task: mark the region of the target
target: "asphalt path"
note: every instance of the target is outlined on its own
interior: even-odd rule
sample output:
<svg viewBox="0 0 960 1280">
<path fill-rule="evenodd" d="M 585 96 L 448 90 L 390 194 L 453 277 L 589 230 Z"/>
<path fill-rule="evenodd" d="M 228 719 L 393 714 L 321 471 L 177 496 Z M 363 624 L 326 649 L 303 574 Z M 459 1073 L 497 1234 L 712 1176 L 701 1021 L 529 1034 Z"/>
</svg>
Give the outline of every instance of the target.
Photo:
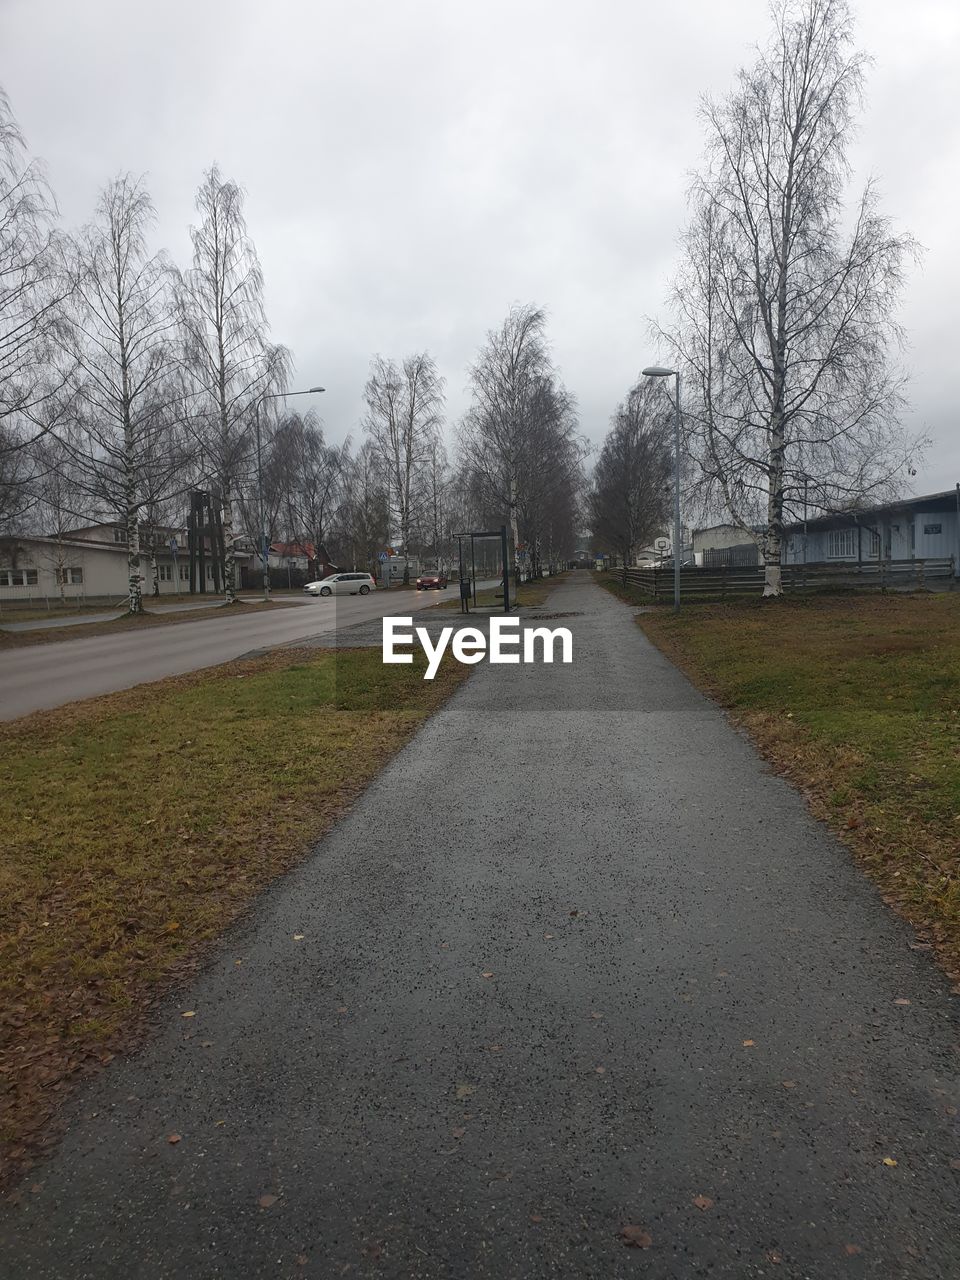
<svg viewBox="0 0 960 1280">
<path fill-rule="evenodd" d="M 139 630 L 26 646 L 4 652 L 0 672 L 0 719 L 13 719 L 35 711 L 220 664 L 256 650 L 280 646 L 373 620 L 385 615 L 411 613 L 438 603 L 438 598 L 457 598 L 455 587 L 441 593 L 408 591 L 372 592 L 368 597 L 340 596 L 295 601 L 297 606 L 170 624 Z"/>
<path fill-rule="evenodd" d="M 957 1004 L 941 974 L 788 784 L 770 773 L 747 741 L 643 638 L 628 609 L 577 576 L 549 602 L 575 634 L 572 666 L 480 667 L 297 870 L 267 892 L 244 925 L 231 931 L 202 974 L 158 1009 L 153 1037 L 137 1056 L 114 1063 L 71 1105 L 66 1139 L 0 1212 L 0 1270 L 18 1280 L 137 1280 L 333 1276 L 519 1280 L 583 1277 L 951 1280 L 960 1274 Z"/>
</svg>

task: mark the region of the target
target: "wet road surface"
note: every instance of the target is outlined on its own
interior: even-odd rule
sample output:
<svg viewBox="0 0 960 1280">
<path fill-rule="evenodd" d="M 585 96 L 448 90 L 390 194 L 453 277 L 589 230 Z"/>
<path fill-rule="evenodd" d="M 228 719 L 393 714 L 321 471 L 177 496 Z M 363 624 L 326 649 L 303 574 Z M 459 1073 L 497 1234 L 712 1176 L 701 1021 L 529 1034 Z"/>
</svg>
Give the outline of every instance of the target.
<svg viewBox="0 0 960 1280">
<path fill-rule="evenodd" d="M 408 614 L 436 604 L 439 599 L 457 598 L 455 587 L 442 593 L 399 590 L 371 593 L 368 597 L 346 596 L 295 601 L 299 605 L 228 617 L 207 617 L 197 621 L 27 646 L 4 652 L 0 669 L 0 720 L 13 719 L 26 714 L 230 661 L 248 653 L 291 643 L 392 614 Z"/>
</svg>

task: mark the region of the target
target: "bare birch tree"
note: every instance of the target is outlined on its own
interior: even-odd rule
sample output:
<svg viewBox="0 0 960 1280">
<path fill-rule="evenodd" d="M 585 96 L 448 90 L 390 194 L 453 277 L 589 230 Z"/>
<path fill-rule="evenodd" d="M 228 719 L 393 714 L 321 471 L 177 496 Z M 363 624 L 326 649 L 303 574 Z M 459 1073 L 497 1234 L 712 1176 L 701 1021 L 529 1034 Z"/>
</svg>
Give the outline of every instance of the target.
<svg viewBox="0 0 960 1280">
<path fill-rule="evenodd" d="M 670 439 L 670 415 L 662 410 L 655 386 L 646 378 L 631 388 L 625 401 L 618 407 L 596 463 L 588 503 L 590 521 L 593 535 L 622 558 L 624 569 L 630 564 L 637 550 L 649 543 L 662 527 L 669 514 L 673 469 Z"/>
<path fill-rule="evenodd" d="M 332 523 L 340 502 L 349 460 L 349 441 L 338 447 L 326 445 L 322 427 L 316 414 L 311 411 L 303 415 L 292 413 L 285 415 L 271 438 L 264 467 L 265 502 L 268 509 L 268 531 L 278 526 L 283 528 L 289 541 L 312 545 L 317 555 L 328 538 Z"/>
<path fill-rule="evenodd" d="M 443 421 L 444 383 L 433 359 L 425 352 L 406 357 L 399 366 L 395 361 L 378 356 L 372 361 L 370 376 L 365 388 L 366 414 L 363 425 L 375 443 L 389 477 L 391 501 L 396 515 L 401 554 L 408 559 L 415 502 L 418 496 L 419 469 L 425 462 Z M 404 583 L 409 582 L 409 565 L 405 564 Z"/>
<path fill-rule="evenodd" d="M 231 604 L 237 596 L 234 511 L 240 479 L 252 471 L 251 439 L 258 400 L 266 393 L 284 389 L 290 361 L 286 349 L 268 343 L 262 270 L 246 226 L 241 189 L 213 166 L 204 176 L 196 197 L 199 225 L 192 228 L 193 266 L 182 274 L 178 287 L 179 307 L 184 339 L 186 378 L 190 388 L 189 417 L 207 466 L 215 479 L 221 505 L 225 557 L 224 576 L 226 601 Z"/>
<path fill-rule="evenodd" d="M 575 433 L 576 421 L 573 401 L 561 384 L 549 358 L 544 332 L 545 318 L 543 310 L 527 305 L 512 308 L 500 329 L 490 332 L 471 373 L 472 404 L 462 423 L 459 435 L 463 464 L 474 478 L 481 506 L 504 514 L 509 525 L 514 577 L 519 584 L 527 546 L 535 573 L 540 526 L 554 490 L 561 490 L 571 474 L 578 470 L 581 451 Z"/>
<path fill-rule="evenodd" d="M 772 7 L 774 34 L 752 69 L 741 71 L 736 88 L 720 102 L 705 101 L 702 111 L 708 134 L 706 167 L 693 183 L 692 216 L 673 296 L 677 327 L 667 338 L 685 369 L 686 428 L 704 492 L 748 532 L 758 524 L 765 567 L 764 596 L 780 595 L 784 522 L 807 484 L 810 501 L 829 511 L 890 493 L 918 447 L 899 428 L 903 380 L 888 358 L 899 335 L 895 317 L 905 261 L 915 248 L 879 211 L 876 189 L 869 183 L 850 210 L 844 207 L 848 146 L 862 94 L 866 58 L 855 49 L 847 0 L 782 0 Z"/>
<path fill-rule="evenodd" d="M 337 514 L 339 535 L 343 548 L 349 555 L 352 568 L 365 567 L 375 571 L 378 553 L 384 548 L 389 536 L 389 506 L 382 458 L 373 439 L 367 439 L 349 463 L 344 488 L 344 500 Z"/>
<path fill-rule="evenodd" d="M 173 339 L 176 321 L 171 294 L 171 269 L 163 254 L 150 256 L 146 237 L 155 218 L 152 202 L 141 181 L 124 175 L 111 182 L 101 195 L 96 220 L 74 239 L 67 254 L 72 277 L 70 351 L 74 367 L 74 430 L 63 436 L 84 489 L 125 520 L 128 558 L 128 610 L 134 614 L 142 612 L 140 520 L 145 505 L 158 503 L 179 482 L 184 459 L 176 442 L 173 407 L 164 402 L 172 397 L 176 353 Z"/>
<path fill-rule="evenodd" d="M 0 457 L 15 453 L 46 432 L 50 419 L 41 412 L 59 395 L 63 372 L 55 357 L 65 330 L 61 304 L 69 286 L 60 270 L 54 221 L 57 213 L 54 199 L 39 163 L 27 156 L 26 145 L 5 93 L 0 87 Z M 22 472 L 27 465 L 21 461 L 14 468 Z"/>
</svg>

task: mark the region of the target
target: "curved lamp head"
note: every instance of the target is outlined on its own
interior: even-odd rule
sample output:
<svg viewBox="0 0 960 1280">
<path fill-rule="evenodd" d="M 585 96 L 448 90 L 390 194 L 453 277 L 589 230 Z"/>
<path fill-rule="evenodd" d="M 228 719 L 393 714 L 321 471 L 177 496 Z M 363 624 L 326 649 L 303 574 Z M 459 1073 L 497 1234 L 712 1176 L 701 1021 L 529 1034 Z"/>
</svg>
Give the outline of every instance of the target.
<svg viewBox="0 0 960 1280">
<path fill-rule="evenodd" d="M 316 386 L 308 389 L 307 393 L 317 393 L 324 392 L 325 388 L 321 386 Z"/>
<path fill-rule="evenodd" d="M 642 370 L 642 376 L 658 377 L 669 376 L 675 376 L 678 370 L 657 366 L 650 366 Z"/>
</svg>

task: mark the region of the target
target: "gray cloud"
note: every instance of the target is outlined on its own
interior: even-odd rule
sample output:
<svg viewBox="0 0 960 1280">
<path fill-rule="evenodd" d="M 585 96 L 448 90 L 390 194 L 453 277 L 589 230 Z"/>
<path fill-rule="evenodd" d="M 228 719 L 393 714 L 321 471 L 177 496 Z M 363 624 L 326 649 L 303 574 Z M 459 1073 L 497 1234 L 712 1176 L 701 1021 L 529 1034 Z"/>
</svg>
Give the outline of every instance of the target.
<svg viewBox="0 0 960 1280">
<path fill-rule="evenodd" d="M 294 349 L 298 386 L 320 379 L 329 388 L 321 408 L 332 439 L 356 432 L 369 356 L 430 348 L 447 378 L 451 420 L 464 409 L 467 368 L 480 341 L 514 301 L 534 301 L 547 307 L 555 356 L 580 406 L 583 431 L 596 440 L 638 369 L 652 357 L 645 318 L 662 315 L 691 172 L 701 153 L 698 95 L 723 92 L 768 29 L 765 0 L 675 0 L 669 7 L 634 0 L 552 1 L 352 0 L 336 3 L 173 0 L 161 9 L 108 0 L 6 0 L 0 12 L 5 84 L 33 151 L 44 157 L 68 226 L 89 218 L 100 186 L 121 168 L 146 173 L 158 210 L 157 242 L 185 261 L 193 194 L 203 168 L 215 160 L 248 191 L 248 219 L 264 265 L 273 336 Z M 911 274 L 902 316 L 910 338 L 911 424 L 935 441 L 916 482 L 919 491 L 949 487 L 960 477 L 960 443 L 954 410 L 954 326 L 960 277 L 954 245 L 956 165 L 960 139 L 953 83 L 960 41 L 960 14 L 953 3 L 913 0 L 908 15 L 896 0 L 861 4 L 859 42 L 875 56 L 867 107 L 853 154 L 857 180 L 879 176 L 886 210 L 927 248 L 923 265 Z"/>
</svg>

